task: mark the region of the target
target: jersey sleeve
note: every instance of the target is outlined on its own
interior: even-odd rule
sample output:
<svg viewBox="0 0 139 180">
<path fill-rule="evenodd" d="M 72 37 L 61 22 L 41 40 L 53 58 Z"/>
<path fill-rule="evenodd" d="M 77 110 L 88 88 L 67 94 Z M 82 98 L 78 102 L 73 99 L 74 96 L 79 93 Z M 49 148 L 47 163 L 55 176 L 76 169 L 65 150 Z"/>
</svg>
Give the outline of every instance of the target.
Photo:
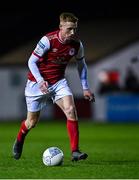
<svg viewBox="0 0 139 180">
<path fill-rule="evenodd" d="M 76 56 L 75 55 L 76 60 L 80 60 L 80 59 L 84 58 L 84 48 L 82 42 L 80 40 L 80 44 L 78 52 Z"/>
<path fill-rule="evenodd" d="M 42 57 L 44 53 L 48 51 L 50 47 L 50 43 L 47 37 L 45 36 L 43 37 L 42 37 L 40 41 L 38 43 L 36 47 L 33 52 L 28 61 L 28 66 L 31 72 L 35 78 L 37 82 L 39 82 L 43 80 L 43 78 L 40 73 L 38 68 L 37 63 L 39 61 L 40 57 Z"/>
<path fill-rule="evenodd" d="M 89 89 L 88 80 L 88 71 L 87 66 L 85 61 L 84 52 L 84 48 L 82 43 L 80 41 L 80 45 L 77 55 L 75 56 L 77 64 L 77 67 L 80 79 L 83 90 Z"/>
<path fill-rule="evenodd" d="M 33 52 L 33 54 L 39 57 L 42 57 L 44 53 L 50 49 L 50 44 L 49 39 L 45 36 L 44 35 L 38 43 L 36 47 Z"/>
</svg>

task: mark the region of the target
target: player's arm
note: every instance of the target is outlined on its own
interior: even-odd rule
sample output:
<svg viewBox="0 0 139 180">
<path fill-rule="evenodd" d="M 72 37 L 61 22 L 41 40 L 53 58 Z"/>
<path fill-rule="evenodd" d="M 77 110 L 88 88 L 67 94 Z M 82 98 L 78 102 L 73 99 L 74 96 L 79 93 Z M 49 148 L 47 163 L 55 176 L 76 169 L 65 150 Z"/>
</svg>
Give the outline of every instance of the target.
<svg viewBox="0 0 139 180">
<path fill-rule="evenodd" d="M 48 83 L 45 81 L 44 80 L 40 73 L 39 69 L 38 68 L 37 63 L 39 60 L 44 54 L 45 53 L 49 50 L 50 46 L 50 44 L 48 39 L 45 35 L 44 37 L 42 37 L 40 41 L 38 43 L 36 47 L 30 57 L 28 61 L 28 66 L 31 72 L 35 78 L 37 82 L 39 85 L 40 89 L 43 93 L 47 93 L 47 91 Z"/>
<path fill-rule="evenodd" d="M 84 49 L 82 44 L 80 41 L 80 47 L 78 51 L 78 53 L 75 58 L 76 58 L 77 66 L 80 79 L 83 90 L 83 92 L 85 99 L 88 99 L 90 101 L 95 101 L 94 95 L 90 90 L 88 82 L 88 72 L 87 65 L 85 61 L 84 53 Z"/>
</svg>

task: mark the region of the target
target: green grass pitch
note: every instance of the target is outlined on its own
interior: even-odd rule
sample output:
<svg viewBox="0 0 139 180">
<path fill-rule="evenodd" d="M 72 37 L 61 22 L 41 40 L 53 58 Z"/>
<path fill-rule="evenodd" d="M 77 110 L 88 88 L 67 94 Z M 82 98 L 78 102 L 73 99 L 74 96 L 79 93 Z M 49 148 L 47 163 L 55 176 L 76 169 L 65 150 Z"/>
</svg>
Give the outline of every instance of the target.
<svg viewBox="0 0 139 180">
<path fill-rule="evenodd" d="M 139 178 L 139 124 L 100 124 L 89 122 L 86 120 L 79 122 L 80 134 L 80 149 L 89 154 L 88 159 L 77 162 L 71 162 L 71 157 L 69 145 L 69 140 L 67 135 L 66 122 L 59 122 L 56 120 L 52 122 L 46 120 L 45 122 L 40 120 L 40 121 L 36 127 L 30 131 L 26 138 L 25 142 L 22 156 L 20 160 L 14 160 L 12 156 L 12 149 L 13 143 L 20 125 L 20 122 L 16 122 L 0 123 L 0 178 L 19 179 L 77 179 L 116 179 L 132 179 Z M 42 164 L 42 154 L 44 150 L 51 146 L 56 146 L 62 149 L 64 153 L 64 162 L 62 166 L 48 167 Z"/>
</svg>

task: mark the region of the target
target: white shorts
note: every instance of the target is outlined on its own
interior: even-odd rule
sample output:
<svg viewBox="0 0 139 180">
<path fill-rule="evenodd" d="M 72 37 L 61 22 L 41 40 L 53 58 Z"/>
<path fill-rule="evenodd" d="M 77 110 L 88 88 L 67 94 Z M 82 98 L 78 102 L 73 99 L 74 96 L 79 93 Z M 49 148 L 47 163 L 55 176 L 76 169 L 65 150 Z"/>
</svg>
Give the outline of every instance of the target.
<svg viewBox="0 0 139 180">
<path fill-rule="evenodd" d="M 52 85 L 51 85 L 48 87 L 49 93 L 45 94 L 43 94 L 40 90 L 37 82 L 35 82 L 28 80 L 26 84 L 25 91 L 26 102 L 27 106 L 27 110 L 30 112 L 35 112 L 39 111 L 46 106 L 48 99 L 51 98 L 54 104 L 58 99 L 59 99 L 65 96 L 71 95 L 72 97 L 72 93 L 69 87 L 66 79 L 65 78 Z"/>
</svg>

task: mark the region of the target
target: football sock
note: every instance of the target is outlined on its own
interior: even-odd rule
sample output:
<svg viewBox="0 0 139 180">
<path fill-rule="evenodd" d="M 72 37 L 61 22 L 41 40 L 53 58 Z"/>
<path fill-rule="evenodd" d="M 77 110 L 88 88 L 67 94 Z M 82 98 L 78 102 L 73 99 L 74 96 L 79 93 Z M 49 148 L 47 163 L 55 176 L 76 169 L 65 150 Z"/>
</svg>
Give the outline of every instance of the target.
<svg viewBox="0 0 139 180">
<path fill-rule="evenodd" d="M 24 141 L 24 139 L 27 134 L 29 130 L 27 128 L 25 124 L 25 122 L 24 120 L 21 124 L 21 126 L 17 136 L 17 140 L 20 141 Z"/>
<path fill-rule="evenodd" d="M 67 122 L 67 128 L 70 141 L 70 142 L 71 151 L 74 152 L 72 151 L 77 151 L 78 150 L 79 138 L 78 122 L 79 121 L 73 121 L 68 119 Z"/>
</svg>

